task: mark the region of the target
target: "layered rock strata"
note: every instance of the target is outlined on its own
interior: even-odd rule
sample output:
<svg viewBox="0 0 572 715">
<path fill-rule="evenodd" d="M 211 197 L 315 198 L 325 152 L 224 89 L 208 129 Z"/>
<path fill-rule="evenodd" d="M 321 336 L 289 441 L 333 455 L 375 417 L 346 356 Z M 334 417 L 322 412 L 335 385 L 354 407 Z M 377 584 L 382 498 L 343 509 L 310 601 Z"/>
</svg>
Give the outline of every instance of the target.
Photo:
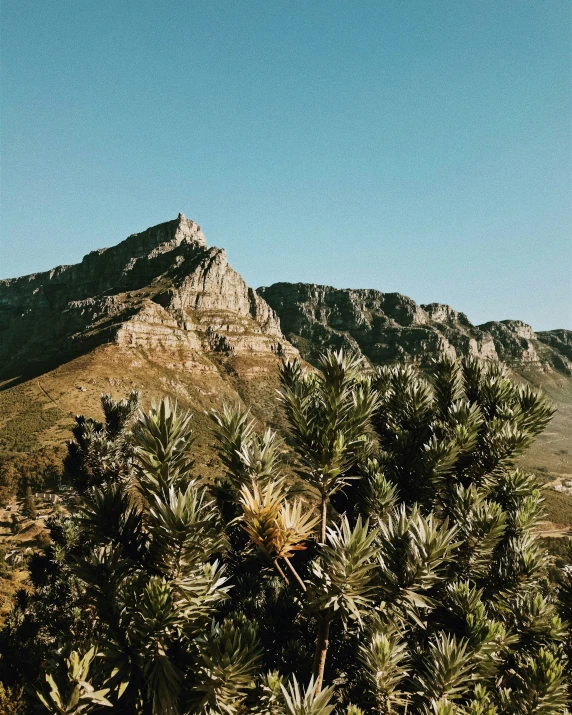
<svg viewBox="0 0 572 715">
<path fill-rule="evenodd" d="M 469 356 L 504 361 L 513 366 L 531 366 L 568 372 L 572 370 L 572 333 L 568 331 L 553 331 L 535 334 L 531 327 L 520 321 L 509 320 L 474 326 L 465 315 L 444 304 L 419 305 L 409 298 L 397 293 L 385 293 L 368 289 L 337 289 L 326 285 L 277 283 L 268 287 L 261 287 L 257 291 L 276 312 L 280 319 L 283 332 L 307 359 L 313 360 L 324 348 L 343 348 L 362 354 L 375 364 L 406 362 L 424 364 L 440 355 Z"/>
<path fill-rule="evenodd" d="M 224 249 L 208 247 L 200 226 L 180 214 L 178 218 L 132 235 L 114 247 L 91 252 L 78 264 L 58 267 L 46 272 L 0 281 L 0 375 L 16 372 L 24 366 L 59 359 L 86 351 L 102 343 L 116 343 L 124 347 L 223 353 L 257 352 L 266 353 L 292 351 L 291 346 L 285 344 L 276 314 L 228 263 Z"/>
</svg>

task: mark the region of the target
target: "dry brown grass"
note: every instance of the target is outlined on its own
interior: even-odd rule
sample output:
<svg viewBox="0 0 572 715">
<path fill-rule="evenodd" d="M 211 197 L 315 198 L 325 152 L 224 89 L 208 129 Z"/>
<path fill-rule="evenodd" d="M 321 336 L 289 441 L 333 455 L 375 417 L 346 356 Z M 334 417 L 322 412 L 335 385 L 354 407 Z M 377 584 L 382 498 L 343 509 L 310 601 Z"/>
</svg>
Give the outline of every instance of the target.
<svg viewBox="0 0 572 715">
<path fill-rule="evenodd" d="M 193 354 L 188 351 L 164 351 L 157 349 L 150 354 L 141 349 L 104 345 L 27 382 L 0 391 L 0 429 L 5 451 L 27 451 L 43 445 L 63 445 L 70 436 L 70 429 L 75 413 L 101 418 L 100 394 L 108 391 L 115 398 L 122 398 L 133 388 L 141 391 L 143 409 L 164 395 L 169 395 L 194 413 L 196 470 L 209 479 L 220 473 L 220 463 L 213 449 L 213 424 L 206 413 L 221 406 L 225 400 L 250 406 L 253 416 L 259 421 L 280 430 L 285 428 L 284 418 L 276 398 L 278 383 L 278 358 L 271 354 L 241 354 L 230 357 L 214 354 Z M 516 377 L 543 388 L 557 407 L 557 412 L 547 429 L 520 460 L 521 466 L 536 473 L 544 483 L 564 474 L 572 474 L 572 379 L 553 371 L 522 370 Z M 558 523 L 572 524 L 572 496 L 546 491 L 546 505 L 549 520 Z"/>
</svg>

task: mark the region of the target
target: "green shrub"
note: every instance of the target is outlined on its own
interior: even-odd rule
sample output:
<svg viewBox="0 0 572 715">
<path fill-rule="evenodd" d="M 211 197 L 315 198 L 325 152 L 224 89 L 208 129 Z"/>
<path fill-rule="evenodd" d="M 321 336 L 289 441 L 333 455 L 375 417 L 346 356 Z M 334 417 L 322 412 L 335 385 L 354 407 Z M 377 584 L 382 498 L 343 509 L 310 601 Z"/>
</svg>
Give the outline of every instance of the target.
<svg viewBox="0 0 572 715">
<path fill-rule="evenodd" d="M 534 477 L 515 467 L 515 461 L 548 422 L 553 411 L 540 393 L 514 385 L 500 367 L 471 360 L 435 363 L 430 381 L 409 367 L 386 368 L 367 375 L 355 359 L 328 352 L 315 372 L 306 372 L 298 361 L 283 364 L 281 402 L 289 425 L 288 444 L 270 429 L 259 434 L 248 412 L 228 406 L 212 415 L 217 427 L 217 448 L 224 471 L 213 485 L 192 476 L 192 419 L 165 400 L 135 421 L 136 395 L 119 403 L 104 397 L 105 423 L 78 417 L 67 464 L 81 502 L 76 515 L 50 519 L 51 545 L 28 562 L 35 594 L 23 595 L 0 637 L 1 673 L 9 684 L 33 683 L 50 711 L 79 712 L 79 706 L 98 713 L 111 705 L 113 713 L 225 715 L 356 715 L 363 713 L 422 715 L 547 715 L 565 712 L 568 632 L 563 621 L 572 607 L 564 570 L 556 592 L 547 578 L 548 556 L 534 533 L 542 516 L 541 490 Z"/>
</svg>

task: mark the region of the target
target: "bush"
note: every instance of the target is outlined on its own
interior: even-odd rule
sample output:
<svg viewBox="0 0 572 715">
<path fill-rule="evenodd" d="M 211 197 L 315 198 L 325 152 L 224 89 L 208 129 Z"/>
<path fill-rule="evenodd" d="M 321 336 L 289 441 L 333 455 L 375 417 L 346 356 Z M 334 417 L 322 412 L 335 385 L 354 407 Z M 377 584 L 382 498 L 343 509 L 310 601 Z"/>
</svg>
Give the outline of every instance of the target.
<svg viewBox="0 0 572 715">
<path fill-rule="evenodd" d="M 14 688 L 16 689 L 6 688 L 0 681 L 0 712 L 3 715 L 22 715 L 25 711 L 25 706 L 24 693 L 22 688 Z"/>
<path fill-rule="evenodd" d="M 0 455 L 0 498 L 5 505 L 16 495 L 24 496 L 27 486 L 31 487 L 33 491 L 40 491 L 58 488 L 63 478 L 63 470 L 62 463 L 63 453 L 60 447 L 44 447 L 36 451 L 22 454 L 5 452 Z"/>
<path fill-rule="evenodd" d="M 10 517 L 11 522 L 10 526 L 12 534 L 14 534 L 14 535 L 19 533 L 21 529 L 20 521 L 17 515 L 13 513 L 12 513 Z"/>
<path fill-rule="evenodd" d="M 306 372 L 298 361 L 283 364 L 281 402 L 288 420 L 290 452 L 276 432 L 257 432 L 248 412 L 228 406 L 213 415 L 224 473 L 213 485 L 192 478 L 192 419 L 165 400 L 132 423 L 137 400 L 104 401 L 105 424 L 78 418 L 67 464 L 82 502 L 78 515 L 49 520 L 53 545 L 29 561 L 35 594 L 23 595 L 0 639 L 4 673 L 11 683 L 33 681 L 49 710 L 76 712 L 74 702 L 98 712 L 111 705 L 115 713 L 312 715 L 371 713 L 413 715 L 538 715 L 564 712 L 566 685 L 564 671 L 570 646 L 563 621 L 572 607 L 564 572 L 556 593 L 547 579 L 548 558 L 533 532 L 542 514 L 541 490 L 534 477 L 515 468 L 515 461 L 548 422 L 553 411 L 540 393 L 514 385 L 500 367 L 470 360 L 437 362 L 429 381 L 410 368 L 388 368 L 367 375 L 355 359 L 328 352 L 316 372 Z"/>
</svg>

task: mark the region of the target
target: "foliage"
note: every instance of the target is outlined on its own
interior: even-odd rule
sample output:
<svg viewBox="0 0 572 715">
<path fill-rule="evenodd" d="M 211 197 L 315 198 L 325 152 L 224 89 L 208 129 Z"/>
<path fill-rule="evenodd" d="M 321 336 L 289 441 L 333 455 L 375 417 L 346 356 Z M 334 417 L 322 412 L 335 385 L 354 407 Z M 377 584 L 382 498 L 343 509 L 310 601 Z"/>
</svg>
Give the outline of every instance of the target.
<svg viewBox="0 0 572 715">
<path fill-rule="evenodd" d="M 28 452 L 33 452 L 41 447 L 41 436 L 44 431 L 56 425 L 65 417 L 65 413 L 58 407 L 52 405 L 38 409 L 38 405 L 26 392 L 26 387 L 19 384 L 2 397 L 2 407 L 10 418 L 4 423 L 0 436 L 0 451 L 9 453 Z"/>
<path fill-rule="evenodd" d="M 116 480 L 128 474 L 132 459 L 132 453 L 130 442 L 129 424 L 138 406 L 139 396 L 135 390 L 127 398 L 119 402 L 114 402 L 108 394 L 102 395 L 101 403 L 106 423 L 76 415 L 75 424 L 71 431 L 75 439 L 68 443 L 68 453 L 64 461 L 64 466 L 67 473 L 73 477 L 77 489 L 81 491 L 107 480 Z"/>
<path fill-rule="evenodd" d="M 225 472 L 212 484 L 192 476 L 192 418 L 167 399 L 136 417 L 137 395 L 118 403 L 104 397 L 105 424 L 78 417 L 65 466 L 82 500 L 76 515 L 50 521 L 52 543 L 30 563 L 33 594 L 21 593 L 0 639 L 0 673 L 9 686 L 33 685 L 49 712 L 105 712 L 108 700 L 116 713 L 208 715 L 389 715 L 536 715 L 564 713 L 567 695 L 565 672 L 572 650 L 568 625 L 572 617 L 572 573 L 567 565 L 559 570 L 553 587 L 548 577 L 549 558 L 533 532 L 543 512 L 540 488 L 532 476 L 516 468 L 515 461 L 548 422 L 553 411 L 541 393 L 513 384 L 501 366 L 469 360 L 436 362 L 429 380 L 407 366 L 368 371 L 354 358 L 329 352 L 311 372 L 296 361 L 282 364 L 280 397 L 290 428 L 284 440 L 271 430 L 260 431 L 247 410 L 229 405 L 212 415 L 217 431 L 217 447 Z"/>
<path fill-rule="evenodd" d="M 34 496 L 32 490 L 30 486 L 27 486 L 22 508 L 22 514 L 29 519 L 35 520 L 37 516 L 37 513 Z"/>
<path fill-rule="evenodd" d="M 44 447 L 33 452 L 17 454 L 11 453 L 0 453 L 0 505 L 6 505 L 15 495 L 24 496 L 27 487 L 31 487 L 34 492 L 57 488 L 62 480 L 63 474 L 61 449 L 53 447 Z"/>
<path fill-rule="evenodd" d="M 15 689 L 7 688 L 0 681 L 0 712 L 4 715 L 19 715 L 24 711 L 25 705 L 23 690 L 22 688 Z"/>
<path fill-rule="evenodd" d="M 93 648 L 81 658 L 74 650 L 66 660 L 67 671 L 66 684 L 62 687 L 57 684 L 52 674 L 46 674 L 47 687 L 44 693 L 39 692 L 38 696 L 45 708 L 55 715 L 77 715 L 90 709 L 94 706 L 112 707 L 112 704 L 104 697 L 110 690 L 107 688 L 96 692 L 88 682 L 89 670 L 95 654 L 95 649 Z"/>
</svg>

